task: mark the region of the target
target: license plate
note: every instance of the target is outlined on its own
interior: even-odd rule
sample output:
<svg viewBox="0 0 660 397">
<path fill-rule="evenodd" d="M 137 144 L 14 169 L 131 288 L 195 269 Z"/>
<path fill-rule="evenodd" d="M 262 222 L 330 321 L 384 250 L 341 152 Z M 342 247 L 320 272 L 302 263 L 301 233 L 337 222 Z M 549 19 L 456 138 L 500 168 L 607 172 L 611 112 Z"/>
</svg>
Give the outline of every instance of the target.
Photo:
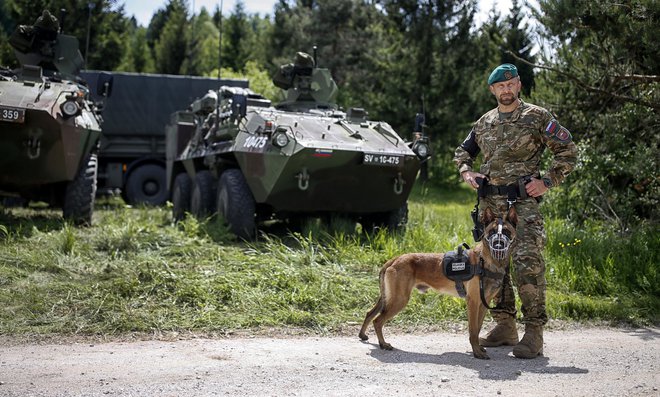
<svg viewBox="0 0 660 397">
<path fill-rule="evenodd" d="M 0 106 L 0 121 L 3 121 L 17 123 L 24 123 L 25 117 L 25 109 L 20 109 L 2 106 Z"/>
<path fill-rule="evenodd" d="M 374 154 L 364 153 L 363 164 L 374 165 L 397 166 L 403 165 L 403 156 L 395 155 Z"/>
</svg>

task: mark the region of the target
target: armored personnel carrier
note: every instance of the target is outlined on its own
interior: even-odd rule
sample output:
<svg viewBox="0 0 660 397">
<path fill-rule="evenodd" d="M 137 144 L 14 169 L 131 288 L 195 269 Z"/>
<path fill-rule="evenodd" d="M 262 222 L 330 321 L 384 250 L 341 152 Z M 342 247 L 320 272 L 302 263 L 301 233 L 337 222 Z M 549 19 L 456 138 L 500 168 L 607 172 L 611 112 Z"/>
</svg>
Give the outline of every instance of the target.
<svg viewBox="0 0 660 397">
<path fill-rule="evenodd" d="M 386 122 L 368 120 L 366 111 L 357 107 L 341 112 L 334 102 L 337 87 L 328 70 L 316 66 L 316 56 L 298 52 L 294 63 L 283 65 L 273 79 L 274 84 L 287 92 L 286 100 L 276 106 L 260 95 L 246 88 L 222 87 L 193 102 L 188 110 L 174 113 L 167 132 L 167 174 L 172 193 L 174 220 L 180 220 L 187 211 L 199 218 L 217 213 L 228 224 L 231 231 L 242 238 L 253 238 L 259 222 L 271 219 L 289 220 L 312 216 L 339 215 L 348 217 L 369 227 L 382 226 L 392 230 L 403 227 L 407 221 L 407 200 L 422 162 L 430 154 L 426 138 L 421 137 L 407 144 Z"/>
<path fill-rule="evenodd" d="M 0 73 L 0 173 L 0 195 L 19 197 L 24 200 L 41 201 L 62 209 L 64 218 L 78 224 L 91 224 L 96 186 L 97 162 L 96 152 L 101 129 L 101 120 L 98 107 L 89 99 L 89 90 L 77 75 L 83 63 L 76 38 L 60 32 L 59 21 L 46 10 L 33 25 L 20 25 L 11 36 L 9 41 L 15 52 L 21 66 L 16 70 L 3 69 Z M 102 91 L 109 95 L 111 87 L 111 76 L 105 76 L 99 84 Z"/>
</svg>

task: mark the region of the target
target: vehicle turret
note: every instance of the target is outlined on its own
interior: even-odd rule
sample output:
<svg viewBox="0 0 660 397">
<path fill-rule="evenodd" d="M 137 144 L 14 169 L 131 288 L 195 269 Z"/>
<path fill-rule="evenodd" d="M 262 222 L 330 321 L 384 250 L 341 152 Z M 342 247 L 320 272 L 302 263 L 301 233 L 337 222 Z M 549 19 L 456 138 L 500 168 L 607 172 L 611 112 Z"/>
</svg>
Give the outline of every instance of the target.
<svg viewBox="0 0 660 397">
<path fill-rule="evenodd" d="M 317 67 L 315 59 L 307 53 L 302 52 L 298 52 L 293 63 L 282 65 L 276 74 L 273 78 L 274 85 L 286 91 L 286 99 L 276 106 L 278 109 L 290 111 L 307 111 L 311 109 L 333 110 L 338 108 L 335 102 L 338 90 L 337 86 L 328 69 Z"/>
<path fill-rule="evenodd" d="M 44 10 L 42 14 L 33 25 L 19 25 L 10 37 L 9 43 L 12 47 L 19 62 L 23 67 L 27 65 L 41 67 L 47 76 L 56 73 L 69 78 L 78 75 L 84 63 L 83 58 L 79 50 L 79 44 L 76 37 L 60 33 L 60 28 L 58 20 L 48 10 Z"/>
</svg>

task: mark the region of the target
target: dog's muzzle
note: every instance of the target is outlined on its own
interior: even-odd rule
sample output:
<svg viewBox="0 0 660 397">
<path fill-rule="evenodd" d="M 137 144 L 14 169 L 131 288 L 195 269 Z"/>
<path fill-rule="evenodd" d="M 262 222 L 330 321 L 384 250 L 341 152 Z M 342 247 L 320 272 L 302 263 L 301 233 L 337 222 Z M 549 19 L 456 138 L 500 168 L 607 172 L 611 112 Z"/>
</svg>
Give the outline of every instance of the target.
<svg viewBox="0 0 660 397">
<path fill-rule="evenodd" d="M 497 229 L 497 232 L 490 235 L 487 239 L 488 244 L 493 258 L 499 261 L 504 260 L 507 256 L 509 248 L 511 244 L 511 239 L 507 235 L 502 232 L 503 226 L 500 222 Z"/>
</svg>

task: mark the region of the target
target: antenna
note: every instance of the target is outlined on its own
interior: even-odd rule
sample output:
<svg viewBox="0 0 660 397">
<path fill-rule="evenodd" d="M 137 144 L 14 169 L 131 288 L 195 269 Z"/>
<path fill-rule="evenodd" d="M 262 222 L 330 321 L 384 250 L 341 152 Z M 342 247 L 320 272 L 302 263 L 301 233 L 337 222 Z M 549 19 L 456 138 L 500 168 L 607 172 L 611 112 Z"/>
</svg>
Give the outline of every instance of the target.
<svg viewBox="0 0 660 397">
<path fill-rule="evenodd" d="M 318 67 L 317 54 L 317 47 L 315 44 L 313 47 L 313 55 L 314 63 L 315 67 Z"/>
<path fill-rule="evenodd" d="M 220 1 L 219 18 L 219 37 L 218 48 L 219 52 L 218 59 L 218 80 L 220 80 L 221 76 L 221 64 L 222 64 L 221 60 L 222 44 L 222 18 L 223 0 Z"/>
<path fill-rule="evenodd" d="M 88 58 L 89 44 L 90 40 L 91 20 L 91 16 L 92 10 L 95 6 L 95 4 L 90 2 L 89 4 L 88 2 L 88 19 L 87 30 L 86 43 L 86 47 L 84 59 L 84 63 L 83 68 L 86 69 L 86 66 Z"/>
<path fill-rule="evenodd" d="M 221 87 L 221 67 L 222 33 L 222 18 L 223 0 L 220 1 L 219 18 L 219 30 L 218 53 L 218 84 L 219 84 L 217 96 L 215 114 L 216 112 L 216 121 L 215 119 L 216 132 L 220 125 L 220 99 L 221 95 L 220 91 Z"/>
<path fill-rule="evenodd" d="M 67 12 L 65 8 L 61 8 L 60 11 L 60 31 L 59 33 L 63 34 L 64 32 L 64 27 L 65 19 Z"/>
</svg>

